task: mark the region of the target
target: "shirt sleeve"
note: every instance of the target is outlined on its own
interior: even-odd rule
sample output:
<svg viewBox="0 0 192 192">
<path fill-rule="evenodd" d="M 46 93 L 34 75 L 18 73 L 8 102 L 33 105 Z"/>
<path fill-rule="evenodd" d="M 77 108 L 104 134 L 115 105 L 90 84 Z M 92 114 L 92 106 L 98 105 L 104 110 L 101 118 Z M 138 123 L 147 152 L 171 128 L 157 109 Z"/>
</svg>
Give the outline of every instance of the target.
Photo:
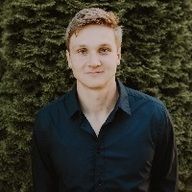
<svg viewBox="0 0 192 192">
<path fill-rule="evenodd" d="M 33 191 L 36 192 L 57 192 L 56 183 L 56 178 L 52 170 L 50 165 L 50 161 L 48 155 L 46 151 L 48 147 L 47 143 L 48 139 L 46 135 L 46 131 L 45 131 L 48 127 L 49 126 L 47 120 L 49 118 L 37 116 L 33 132 L 32 143 L 32 166 L 33 186 Z"/>
<path fill-rule="evenodd" d="M 167 110 L 164 110 L 162 115 L 161 122 L 159 122 L 159 131 L 157 137 L 157 141 L 154 159 L 153 161 L 151 178 L 150 191 L 153 192 L 177 192 L 178 168 L 177 170 L 177 152 L 174 133 L 173 126 L 170 116 Z"/>
</svg>

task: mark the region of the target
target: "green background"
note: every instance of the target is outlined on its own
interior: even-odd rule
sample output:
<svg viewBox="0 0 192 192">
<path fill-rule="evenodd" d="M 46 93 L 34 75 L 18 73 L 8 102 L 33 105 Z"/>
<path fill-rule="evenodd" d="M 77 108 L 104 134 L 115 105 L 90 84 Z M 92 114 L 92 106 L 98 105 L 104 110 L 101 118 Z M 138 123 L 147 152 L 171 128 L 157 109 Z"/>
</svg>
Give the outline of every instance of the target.
<svg viewBox="0 0 192 192">
<path fill-rule="evenodd" d="M 0 133 L 0 192 L 32 192 L 31 167 L 30 153 L 31 149 L 31 135 L 33 127 L 34 116 L 37 111 L 48 102 L 61 96 L 74 82 L 71 72 L 68 68 L 65 55 L 65 48 L 64 36 L 67 25 L 76 12 L 83 8 L 90 7 L 99 7 L 114 11 L 119 15 L 124 32 L 122 50 L 122 61 L 118 71 L 119 78 L 126 84 L 131 87 L 145 92 L 162 100 L 166 105 L 171 114 L 173 120 L 178 148 L 179 164 L 179 185 L 180 191 L 185 192 L 192 191 L 192 0 L 186 0 L 85 0 L 1 0 L 0 13 Z"/>
</svg>

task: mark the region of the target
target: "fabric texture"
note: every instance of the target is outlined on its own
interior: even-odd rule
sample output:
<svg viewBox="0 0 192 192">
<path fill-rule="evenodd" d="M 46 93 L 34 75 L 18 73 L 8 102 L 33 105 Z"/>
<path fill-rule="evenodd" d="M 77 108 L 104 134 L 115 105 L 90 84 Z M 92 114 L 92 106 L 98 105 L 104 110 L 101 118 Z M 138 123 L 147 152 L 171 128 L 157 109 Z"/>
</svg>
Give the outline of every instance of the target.
<svg viewBox="0 0 192 192">
<path fill-rule="evenodd" d="M 102 126 L 98 137 L 82 112 L 78 100 L 76 86 L 66 93 L 59 99 L 50 103 L 39 111 L 37 115 L 33 135 L 32 165 L 34 188 L 34 192 L 92 192 L 96 191 L 115 192 L 173 192 L 177 191 L 177 156 L 173 128 L 169 114 L 166 108 L 161 101 L 145 94 L 127 87 L 117 80 L 117 84 L 119 93 L 119 98 L 114 109 L 108 117 L 106 121 Z"/>
</svg>

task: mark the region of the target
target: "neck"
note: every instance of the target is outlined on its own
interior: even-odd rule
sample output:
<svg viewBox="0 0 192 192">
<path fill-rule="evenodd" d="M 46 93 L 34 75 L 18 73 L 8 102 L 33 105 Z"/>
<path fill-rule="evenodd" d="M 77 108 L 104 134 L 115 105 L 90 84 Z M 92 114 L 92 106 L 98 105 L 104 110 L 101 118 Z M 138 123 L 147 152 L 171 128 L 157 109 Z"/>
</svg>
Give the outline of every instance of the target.
<svg viewBox="0 0 192 192">
<path fill-rule="evenodd" d="M 106 114 L 106 115 L 110 113 L 113 109 L 115 105 L 118 98 L 118 94 L 116 82 L 114 81 L 104 88 L 100 89 L 90 89 L 86 87 L 83 86 L 77 82 L 77 90 L 80 103 L 82 110 L 85 115 L 98 116 Z"/>
</svg>

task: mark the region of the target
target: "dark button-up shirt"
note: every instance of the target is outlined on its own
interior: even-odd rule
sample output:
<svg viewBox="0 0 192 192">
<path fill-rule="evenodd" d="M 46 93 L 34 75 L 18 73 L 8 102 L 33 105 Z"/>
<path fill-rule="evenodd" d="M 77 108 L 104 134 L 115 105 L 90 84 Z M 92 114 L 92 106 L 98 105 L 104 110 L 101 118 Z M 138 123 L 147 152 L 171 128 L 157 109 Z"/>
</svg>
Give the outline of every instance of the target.
<svg viewBox="0 0 192 192">
<path fill-rule="evenodd" d="M 108 117 L 106 121 L 102 126 L 98 137 L 82 112 L 78 100 L 76 86 L 59 99 L 49 104 L 39 111 L 36 119 L 36 123 L 33 134 L 33 153 L 32 151 L 34 191 L 38 192 L 133 192 L 176 192 L 177 171 L 176 150 L 172 125 L 167 111 L 164 105 L 158 100 L 138 91 L 126 87 L 118 80 L 119 99 L 114 109 Z"/>
</svg>

